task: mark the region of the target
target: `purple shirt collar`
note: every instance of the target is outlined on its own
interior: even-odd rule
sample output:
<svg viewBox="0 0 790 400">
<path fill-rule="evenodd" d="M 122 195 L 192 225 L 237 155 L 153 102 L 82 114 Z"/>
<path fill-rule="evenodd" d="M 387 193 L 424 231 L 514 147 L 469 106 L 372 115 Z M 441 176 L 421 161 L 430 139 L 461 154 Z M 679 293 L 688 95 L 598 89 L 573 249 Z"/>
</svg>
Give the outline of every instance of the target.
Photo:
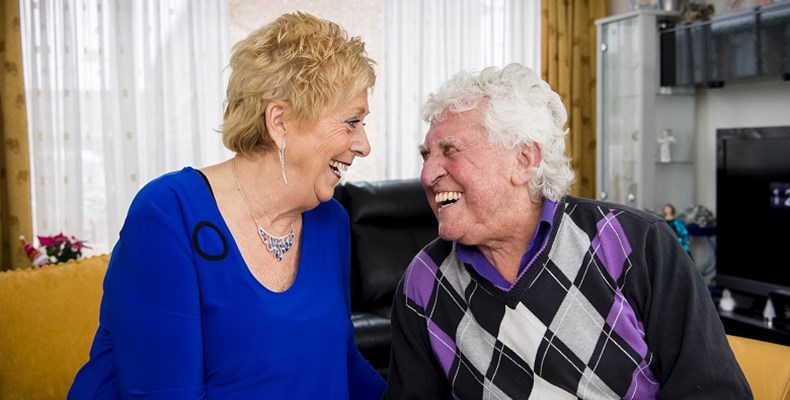
<svg viewBox="0 0 790 400">
<path fill-rule="evenodd" d="M 540 215 L 537 228 L 533 234 L 528 244 L 527 249 L 521 260 L 519 267 L 518 280 L 527 268 L 531 264 L 539 250 L 543 248 L 551 230 L 553 217 L 558 203 L 548 199 L 544 199 L 543 208 Z M 509 290 L 513 286 L 507 281 L 501 275 L 483 255 L 476 246 L 468 246 L 458 243 L 456 248 L 457 256 L 461 262 L 471 265 L 477 273 L 495 285 L 505 290 Z"/>
</svg>

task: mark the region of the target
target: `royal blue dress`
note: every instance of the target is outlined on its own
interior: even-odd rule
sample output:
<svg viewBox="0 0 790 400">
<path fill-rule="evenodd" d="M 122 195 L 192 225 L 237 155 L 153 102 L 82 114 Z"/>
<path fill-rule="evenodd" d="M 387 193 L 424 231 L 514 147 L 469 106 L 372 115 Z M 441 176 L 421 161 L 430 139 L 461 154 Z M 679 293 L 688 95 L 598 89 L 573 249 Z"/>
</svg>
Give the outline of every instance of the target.
<svg viewBox="0 0 790 400">
<path fill-rule="evenodd" d="M 360 354 L 354 341 L 350 318 L 349 265 L 350 250 L 348 214 L 334 199 L 304 213 L 298 273 L 290 289 L 274 293 L 259 283 L 248 269 L 229 230 L 221 216 L 207 180 L 198 170 L 188 167 L 156 179 L 145 186 L 134 199 L 112 255 L 105 279 L 98 328 L 90 353 L 90 360 L 79 370 L 68 395 L 69 400 L 134 398 L 145 399 L 381 399 L 386 383 Z"/>
</svg>

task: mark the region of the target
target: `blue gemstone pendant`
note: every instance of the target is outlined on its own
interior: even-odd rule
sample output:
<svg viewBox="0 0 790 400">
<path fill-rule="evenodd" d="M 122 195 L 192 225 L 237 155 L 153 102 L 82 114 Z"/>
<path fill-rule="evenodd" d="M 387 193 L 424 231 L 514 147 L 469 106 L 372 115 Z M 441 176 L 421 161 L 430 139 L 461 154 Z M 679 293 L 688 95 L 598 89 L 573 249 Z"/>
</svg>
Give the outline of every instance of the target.
<svg viewBox="0 0 790 400">
<path fill-rule="evenodd" d="M 258 227 L 258 232 L 264 245 L 269 252 L 274 255 L 278 262 L 282 261 L 284 254 L 292 247 L 294 236 L 293 224 L 291 224 L 289 232 L 285 236 L 277 237 L 279 236 L 274 236 L 265 231 L 259 224 Z"/>
</svg>

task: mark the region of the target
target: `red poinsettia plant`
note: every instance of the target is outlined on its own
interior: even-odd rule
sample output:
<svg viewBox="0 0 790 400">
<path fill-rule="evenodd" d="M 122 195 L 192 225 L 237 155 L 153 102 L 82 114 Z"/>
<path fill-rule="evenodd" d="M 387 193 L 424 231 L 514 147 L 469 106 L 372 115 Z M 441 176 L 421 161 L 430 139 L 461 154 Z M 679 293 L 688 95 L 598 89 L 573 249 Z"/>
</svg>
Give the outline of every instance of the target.
<svg viewBox="0 0 790 400">
<path fill-rule="evenodd" d="M 77 259 L 82 256 L 82 248 L 91 248 L 85 244 L 86 242 L 78 239 L 74 236 L 67 236 L 60 232 L 59 234 L 50 236 L 37 236 L 40 245 L 45 247 L 46 254 L 50 257 L 54 257 L 58 262 L 62 262 L 74 259 Z"/>
</svg>

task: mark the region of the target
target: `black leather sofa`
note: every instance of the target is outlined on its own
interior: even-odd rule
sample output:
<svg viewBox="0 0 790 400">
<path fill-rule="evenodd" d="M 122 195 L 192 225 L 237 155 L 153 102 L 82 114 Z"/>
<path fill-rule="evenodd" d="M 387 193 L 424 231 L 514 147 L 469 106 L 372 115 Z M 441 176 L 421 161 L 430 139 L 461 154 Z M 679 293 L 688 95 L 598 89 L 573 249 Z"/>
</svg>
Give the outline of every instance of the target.
<svg viewBox="0 0 790 400">
<path fill-rule="evenodd" d="M 347 182 L 336 186 L 334 196 L 345 208 L 350 216 L 351 258 L 351 293 L 352 319 L 355 329 L 355 338 L 360 351 L 386 379 L 388 367 L 391 337 L 390 324 L 390 309 L 396 287 L 404 271 L 418 251 L 437 236 L 437 222 L 418 179 L 406 179 L 371 182 Z"/>
</svg>

